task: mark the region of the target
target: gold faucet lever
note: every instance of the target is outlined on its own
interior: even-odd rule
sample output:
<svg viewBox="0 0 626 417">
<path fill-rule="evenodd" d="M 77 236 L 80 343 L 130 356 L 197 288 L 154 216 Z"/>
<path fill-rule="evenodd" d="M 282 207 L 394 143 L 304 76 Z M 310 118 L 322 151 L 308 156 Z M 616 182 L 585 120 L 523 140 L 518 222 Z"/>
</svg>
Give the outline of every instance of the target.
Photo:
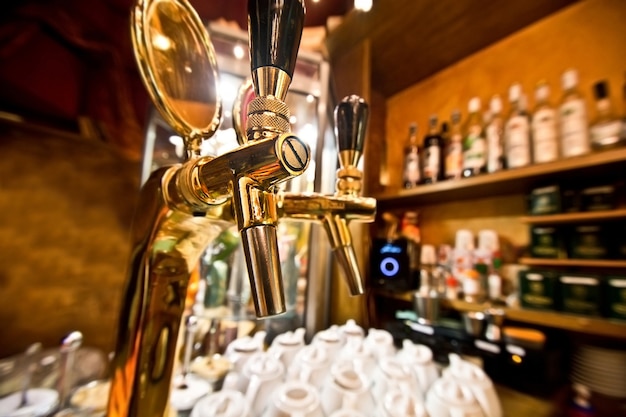
<svg viewBox="0 0 626 417">
<path fill-rule="evenodd" d="M 352 240 L 352 234 L 349 228 L 350 221 L 369 222 L 374 221 L 376 210 L 376 199 L 360 196 L 362 187 L 362 174 L 358 167 L 359 161 L 363 153 L 368 113 L 367 103 L 355 94 L 344 98 L 335 109 L 336 133 L 339 154 L 340 168 L 337 173 L 336 193 L 332 195 L 285 193 L 280 194 L 279 209 L 281 217 L 320 222 L 326 231 L 333 253 L 343 272 L 351 295 L 359 295 L 364 293 L 364 285 Z"/>
</svg>

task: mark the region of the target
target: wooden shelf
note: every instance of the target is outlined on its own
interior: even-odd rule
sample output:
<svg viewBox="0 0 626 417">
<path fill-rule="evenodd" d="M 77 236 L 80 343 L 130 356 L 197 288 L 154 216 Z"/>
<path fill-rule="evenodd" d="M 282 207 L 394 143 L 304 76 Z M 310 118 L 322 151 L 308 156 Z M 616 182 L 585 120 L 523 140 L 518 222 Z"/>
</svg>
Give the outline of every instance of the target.
<svg viewBox="0 0 626 417">
<path fill-rule="evenodd" d="M 626 322 L 597 317 L 579 316 L 560 312 L 517 308 L 504 308 L 506 319 L 513 321 L 541 326 L 561 329 L 589 334 L 622 339 L 626 339 Z M 445 300 L 443 305 L 458 311 L 482 311 L 489 307 L 489 304 L 478 304 L 470 303 L 460 300 Z"/>
<path fill-rule="evenodd" d="M 540 326 L 560 329 L 594 335 L 614 338 L 626 340 L 626 321 L 613 320 L 604 318 L 596 317 L 579 316 L 560 312 L 503 307 L 506 319 L 512 321 Z M 473 303 L 469 303 L 462 300 L 454 300 L 444 299 L 441 303 L 443 307 L 462 312 L 467 311 L 483 311 L 492 306 L 487 303 L 481 304 Z M 412 302 L 412 297 L 413 291 L 401 292 L 392 292 L 388 291 L 374 290 L 374 294 L 380 296 L 408 302 Z"/>
<path fill-rule="evenodd" d="M 511 320 L 531 324 L 556 328 L 583 333 L 626 340 L 626 322 L 622 322 L 601 318 L 578 316 L 564 313 L 524 309 L 506 309 L 506 317 Z"/>
<path fill-rule="evenodd" d="M 526 216 L 520 217 L 520 221 L 527 224 L 538 225 L 550 224 L 577 223 L 591 221 L 604 221 L 622 219 L 626 219 L 626 208 L 622 208 L 613 210 L 584 212 L 566 213 L 547 215 Z"/>
<path fill-rule="evenodd" d="M 573 181 L 594 175 L 610 172 L 616 177 L 617 169 L 626 170 L 626 148 L 595 152 L 587 155 L 560 160 L 553 162 L 514 169 L 462 179 L 445 181 L 434 184 L 423 185 L 411 190 L 401 190 L 397 193 L 377 195 L 378 206 L 382 210 L 410 205 L 424 205 L 491 196 L 525 193 L 538 186 L 543 186 L 550 182 L 558 182 L 563 173 L 567 173 L 567 181 Z"/>
<path fill-rule="evenodd" d="M 555 259 L 533 258 L 520 258 L 518 263 L 531 266 L 543 266 L 566 267 L 583 267 L 606 268 L 626 268 L 626 260 L 602 260 L 580 259 Z"/>
</svg>

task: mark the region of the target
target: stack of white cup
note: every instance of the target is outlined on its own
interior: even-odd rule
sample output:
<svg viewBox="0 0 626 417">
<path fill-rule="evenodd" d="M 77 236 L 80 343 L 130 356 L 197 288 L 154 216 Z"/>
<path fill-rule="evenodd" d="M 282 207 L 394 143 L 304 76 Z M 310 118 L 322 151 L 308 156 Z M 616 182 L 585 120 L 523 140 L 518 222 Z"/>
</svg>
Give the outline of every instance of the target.
<svg viewBox="0 0 626 417">
<path fill-rule="evenodd" d="M 450 365 L 441 376 L 429 347 L 404 340 L 400 349 L 396 349 L 392 335 L 387 331 L 373 328 L 366 332 L 351 319 L 342 326 L 332 326 L 315 334 L 310 344 L 306 344 L 304 328 L 278 335 L 266 351 L 260 342 L 266 334 L 235 340 L 225 354 L 234 362 L 233 370 L 227 375 L 222 389 L 201 399 L 192 410 L 192 417 L 502 417 L 502 409 L 493 384 L 483 370 L 454 354 L 450 354 Z"/>
<path fill-rule="evenodd" d="M 259 342 L 266 334 L 234 341 L 225 354 L 233 363 L 233 370 L 227 375 L 222 389 L 200 400 L 192 412 L 192 417 L 229 417 L 233 416 L 256 417 L 397 417 L 426 417 L 424 400 L 429 378 L 424 370 L 432 368 L 436 373 L 430 350 L 405 341 L 401 350 L 396 349 L 392 335 L 385 330 L 372 328 L 367 332 L 353 320 L 348 320 L 344 325 L 330 327 L 315 334 L 310 344 L 306 344 L 304 328 L 278 335 L 266 351 Z"/>
</svg>

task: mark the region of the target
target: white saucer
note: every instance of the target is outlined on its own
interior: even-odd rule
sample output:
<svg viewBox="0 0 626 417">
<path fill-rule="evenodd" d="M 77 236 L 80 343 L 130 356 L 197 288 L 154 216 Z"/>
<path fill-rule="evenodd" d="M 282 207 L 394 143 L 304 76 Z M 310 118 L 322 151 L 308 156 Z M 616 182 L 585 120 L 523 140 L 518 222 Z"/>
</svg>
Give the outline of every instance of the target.
<svg viewBox="0 0 626 417">
<path fill-rule="evenodd" d="M 188 374 L 186 380 L 186 388 L 180 388 L 178 386 L 182 380 L 179 375 L 174 380 L 174 384 L 170 396 L 170 404 L 172 408 L 182 411 L 191 410 L 198 401 L 201 398 L 208 394 L 212 391 L 211 385 L 206 381 L 192 374 Z"/>
<path fill-rule="evenodd" d="M 26 417 L 41 416 L 49 414 L 54 408 L 58 404 L 59 396 L 57 391 L 52 389 L 35 388 L 27 390 L 27 403 L 24 407 L 19 407 L 21 396 L 21 392 L 16 392 L 0 400 L 0 417 Z"/>
</svg>

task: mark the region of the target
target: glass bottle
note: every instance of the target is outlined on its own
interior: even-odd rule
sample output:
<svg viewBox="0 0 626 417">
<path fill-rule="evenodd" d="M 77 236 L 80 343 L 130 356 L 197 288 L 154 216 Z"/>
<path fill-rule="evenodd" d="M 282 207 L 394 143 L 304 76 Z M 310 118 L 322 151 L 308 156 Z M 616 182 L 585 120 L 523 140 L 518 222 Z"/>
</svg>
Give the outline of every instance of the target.
<svg viewBox="0 0 626 417">
<path fill-rule="evenodd" d="M 417 123 L 412 123 L 409 127 L 409 132 L 407 142 L 404 152 L 404 165 L 403 180 L 404 188 L 409 189 L 418 186 L 421 182 L 421 173 L 420 152 L 417 134 Z"/>
<path fill-rule="evenodd" d="M 625 78 L 622 90 L 623 109 L 622 120 L 622 127 L 621 140 L 626 143 L 626 72 L 625 74 Z"/>
<path fill-rule="evenodd" d="M 490 117 L 486 128 L 487 148 L 487 172 L 492 173 L 505 169 L 505 162 L 503 146 L 503 134 L 504 122 L 501 114 L 502 110 L 502 101 L 499 95 L 494 95 L 490 101 Z"/>
<path fill-rule="evenodd" d="M 526 108 L 525 96 L 522 93 L 521 84 L 513 84 L 509 90 L 509 98 L 511 109 L 504 128 L 507 165 L 508 168 L 515 168 L 530 165 L 531 161 L 530 138 L 530 120 Z"/>
<path fill-rule="evenodd" d="M 442 179 L 444 180 L 448 178 L 446 169 L 447 159 L 447 152 L 450 141 L 450 127 L 449 122 L 445 121 L 441 123 L 440 134 L 442 141 Z"/>
<path fill-rule="evenodd" d="M 537 86 L 535 92 L 535 106 L 532 113 L 532 118 L 531 127 L 533 146 L 533 163 L 539 163 L 550 162 L 559 158 L 557 126 L 557 114 L 555 109 L 549 102 L 550 88 L 546 81 L 541 81 Z"/>
<path fill-rule="evenodd" d="M 418 211 L 408 211 L 404 213 L 401 223 L 401 235 L 407 240 L 407 249 L 409 260 L 410 279 L 411 281 L 410 287 L 419 288 L 420 282 L 420 264 L 421 242 L 421 237 L 419 215 Z"/>
<path fill-rule="evenodd" d="M 487 281 L 488 291 L 488 298 L 492 301 L 500 301 L 503 295 L 502 288 L 503 279 L 500 270 L 502 262 L 499 253 L 495 253 L 493 257 L 491 268 Z"/>
<path fill-rule="evenodd" d="M 578 89 L 578 74 L 576 70 L 571 69 L 562 74 L 562 86 L 564 91 L 559 108 L 560 132 L 560 137 L 561 153 L 563 157 L 569 157 L 581 155 L 588 153 L 590 149 L 587 114 L 586 106 L 584 98 Z"/>
<path fill-rule="evenodd" d="M 463 148 L 462 146 L 463 138 L 461 122 L 461 114 L 459 110 L 453 110 L 451 117 L 451 122 L 449 140 L 446 147 L 445 166 L 445 170 L 446 178 L 451 179 L 457 179 L 462 177 L 463 163 Z"/>
<path fill-rule="evenodd" d="M 444 141 L 438 130 L 438 120 L 436 115 L 432 115 L 429 120 L 429 130 L 424 138 L 423 145 L 424 160 L 423 167 L 423 183 L 435 183 L 444 179 Z"/>
<path fill-rule="evenodd" d="M 480 106 L 481 108 L 480 98 L 474 97 L 469 101 L 468 106 L 469 115 L 465 125 L 463 147 L 463 168 L 462 177 L 469 177 L 486 172 L 486 143 L 483 126 L 482 117 L 480 113 Z"/>
<path fill-rule="evenodd" d="M 620 137 L 622 126 L 622 122 L 613 110 L 611 101 L 610 100 L 609 89 L 607 81 L 602 80 L 597 82 L 593 86 L 593 90 L 595 101 L 596 112 L 595 119 L 591 122 L 590 127 L 591 146 L 595 149 L 601 149 L 615 146 L 620 143 Z"/>
</svg>

